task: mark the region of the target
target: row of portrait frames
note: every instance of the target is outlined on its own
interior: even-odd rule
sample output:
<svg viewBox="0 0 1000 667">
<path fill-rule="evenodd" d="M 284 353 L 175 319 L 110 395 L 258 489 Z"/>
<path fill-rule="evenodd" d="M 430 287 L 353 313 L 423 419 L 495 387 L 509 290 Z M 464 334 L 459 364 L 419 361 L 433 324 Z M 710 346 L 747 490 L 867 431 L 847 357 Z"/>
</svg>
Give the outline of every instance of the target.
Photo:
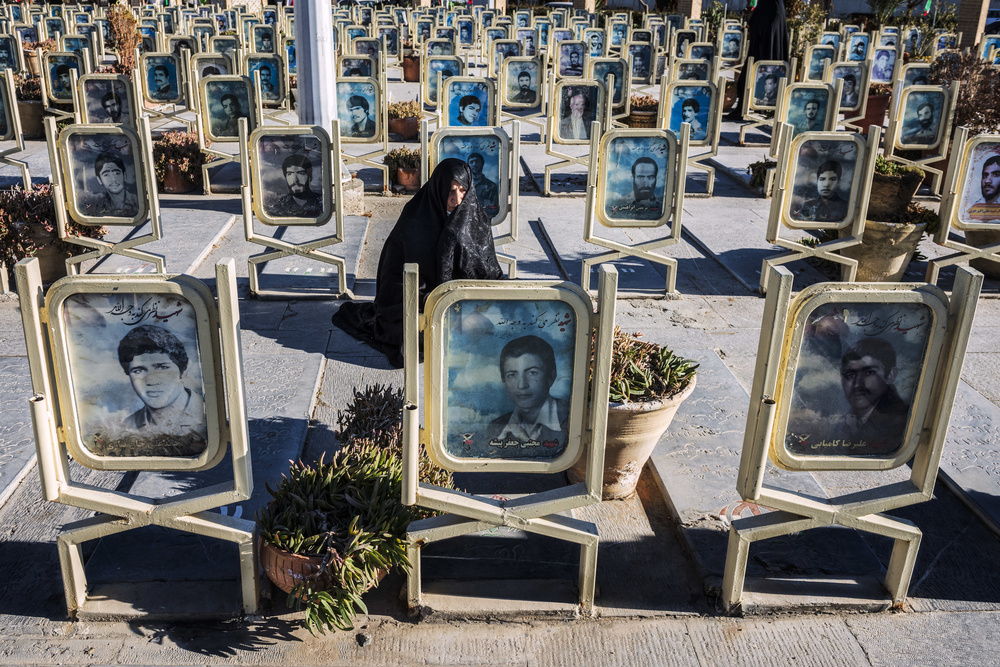
<svg viewBox="0 0 1000 667">
<path fill-rule="evenodd" d="M 257 109 L 254 101 L 253 84 L 248 77 L 233 75 L 214 75 L 201 78 L 199 84 L 199 94 L 203 133 L 212 142 L 230 143 L 239 141 L 239 120 L 243 118 L 247 119 L 248 131 L 252 132 L 257 126 Z"/>
<path fill-rule="evenodd" d="M 254 214 L 263 224 L 274 226 L 296 225 L 305 226 L 322 226 L 330 220 L 334 212 L 330 137 L 319 127 L 267 127 L 256 130 L 250 137 L 250 155 Z"/>
<path fill-rule="evenodd" d="M 599 167 L 597 174 L 597 218 L 602 225 L 612 228 L 657 227 L 667 224 L 673 213 L 678 145 L 674 134 L 666 130 L 611 130 L 601 137 Z"/>
<path fill-rule="evenodd" d="M 479 203 L 495 226 L 507 218 L 510 189 L 510 140 L 505 132 L 498 128 L 487 128 L 445 127 L 432 134 L 429 169 L 430 173 L 438 163 L 447 158 L 458 158 L 468 163 L 472 171 L 474 185 Z"/>
<path fill-rule="evenodd" d="M 442 83 L 444 90 L 438 102 L 442 112 L 442 127 L 459 127 L 463 126 L 480 127 L 490 127 L 496 124 L 497 109 L 496 84 L 494 80 L 480 77 L 464 76 L 455 76 Z"/>
<path fill-rule="evenodd" d="M 218 336 L 218 317 L 211 292 L 200 282 L 185 276 L 146 281 L 129 280 L 110 283 L 107 277 L 87 276 L 60 281 L 47 295 L 51 341 L 60 407 L 67 447 L 74 458 L 87 467 L 106 470 L 204 470 L 217 464 L 225 453 L 222 373 Z"/>
</svg>

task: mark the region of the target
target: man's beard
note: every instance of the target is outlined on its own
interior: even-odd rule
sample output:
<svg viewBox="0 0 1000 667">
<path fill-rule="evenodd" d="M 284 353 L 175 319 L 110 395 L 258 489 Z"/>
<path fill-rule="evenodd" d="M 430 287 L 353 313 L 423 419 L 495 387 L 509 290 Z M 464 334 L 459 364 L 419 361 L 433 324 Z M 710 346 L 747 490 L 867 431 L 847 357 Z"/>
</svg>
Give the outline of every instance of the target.
<svg viewBox="0 0 1000 667">
<path fill-rule="evenodd" d="M 1000 186 L 990 186 L 986 184 L 982 184 L 982 193 L 985 200 L 990 201 L 996 200 L 998 193 L 1000 193 Z"/>
<path fill-rule="evenodd" d="M 644 200 L 651 199 L 654 193 L 652 188 L 636 188 L 634 191 L 636 200 Z"/>
<path fill-rule="evenodd" d="M 304 184 L 294 183 L 288 187 L 292 195 L 300 195 L 304 193 L 306 189 Z"/>
</svg>

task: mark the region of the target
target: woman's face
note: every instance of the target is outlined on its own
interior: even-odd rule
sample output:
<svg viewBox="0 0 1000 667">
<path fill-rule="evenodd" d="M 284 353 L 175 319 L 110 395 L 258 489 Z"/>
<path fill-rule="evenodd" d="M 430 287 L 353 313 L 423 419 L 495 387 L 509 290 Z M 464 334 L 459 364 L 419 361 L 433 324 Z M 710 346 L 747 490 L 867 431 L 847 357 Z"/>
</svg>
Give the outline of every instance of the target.
<svg viewBox="0 0 1000 667">
<path fill-rule="evenodd" d="M 452 180 L 447 201 L 447 209 L 448 213 L 452 213 L 463 201 L 467 191 L 468 190 L 456 180 Z"/>
</svg>

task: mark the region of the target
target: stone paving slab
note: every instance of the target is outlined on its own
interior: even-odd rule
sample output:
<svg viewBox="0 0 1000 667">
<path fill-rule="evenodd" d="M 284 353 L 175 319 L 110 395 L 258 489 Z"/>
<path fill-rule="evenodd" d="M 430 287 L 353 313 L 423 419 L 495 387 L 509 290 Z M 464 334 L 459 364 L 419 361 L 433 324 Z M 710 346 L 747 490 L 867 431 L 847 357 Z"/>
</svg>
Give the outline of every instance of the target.
<svg viewBox="0 0 1000 667">
<path fill-rule="evenodd" d="M 23 356 L 0 358 L 0 440 L 0 506 L 5 502 L 21 480 L 30 472 L 35 459 L 35 448 L 28 399 L 32 394 L 27 359 Z"/>
</svg>

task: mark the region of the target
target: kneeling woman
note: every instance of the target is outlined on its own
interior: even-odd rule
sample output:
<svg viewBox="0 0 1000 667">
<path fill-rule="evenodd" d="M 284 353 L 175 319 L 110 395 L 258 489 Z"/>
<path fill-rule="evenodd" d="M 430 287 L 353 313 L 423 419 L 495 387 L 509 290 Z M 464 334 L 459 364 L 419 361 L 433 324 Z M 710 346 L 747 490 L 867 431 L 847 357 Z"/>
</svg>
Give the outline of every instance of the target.
<svg viewBox="0 0 1000 667">
<path fill-rule="evenodd" d="M 394 367 L 402 367 L 403 264 L 417 263 L 419 268 L 421 308 L 428 293 L 440 284 L 452 279 L 500 279 L 503 275 L 497 260 L 489 218 L 478 203 L 469 166 L 462 160 L 450 158 L 439 163 L 428 181 L 406 205 L 383 247 L 377 272 L 375 302 L 344 303 L 333 317 L 333 323 L 354 337 L 383 352 Z"/>
</svg>

